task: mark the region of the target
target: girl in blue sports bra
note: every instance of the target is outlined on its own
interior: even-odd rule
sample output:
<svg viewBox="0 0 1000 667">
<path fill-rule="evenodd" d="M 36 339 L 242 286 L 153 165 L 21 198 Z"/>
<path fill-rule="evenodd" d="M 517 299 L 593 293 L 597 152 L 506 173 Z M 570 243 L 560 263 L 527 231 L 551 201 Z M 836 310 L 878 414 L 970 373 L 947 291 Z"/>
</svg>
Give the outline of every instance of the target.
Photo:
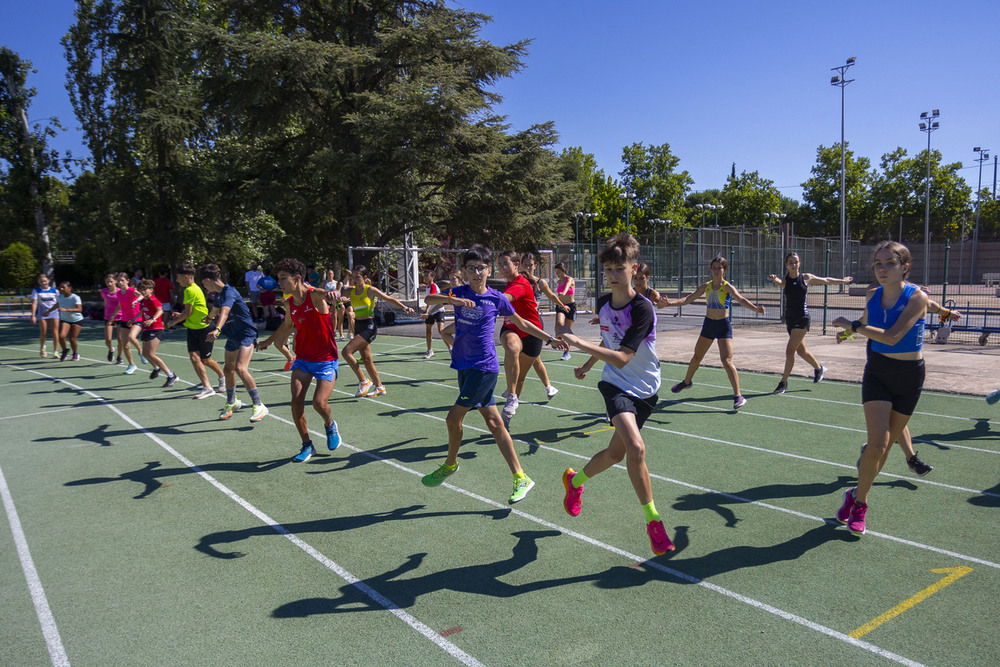
<svg viewBox="0 0 1000 667">
<path fill-rule="evenodd" d="M 858 462 L 858 483 L 856 488 L 845 491 L 841 508 L 837 511 L 837 519 L 857 535 L 865 534 L 868 495 L 875 478 L 884 464 L 892 443 L 899 439 L 918 401 L 924 381 L 924 364 L 922 356 L 924 321 L 929 299 L 925 293 L 905 281 L 910 268 L 911 257 L 908 249 L 899 243 L 887 241 L 876 246 L 873 267 L 879 286 L 871 294 L 861 320 L 850 321 L 844 317 L 835 318 L 832 325 L 845 331 L 838 334 L 838 343 L 855 333 L 871 339 L 862 382 L 862 398 L 867 430 L 867 443 Z"/>
<path fill-rule="evenodd" d="M 746 404 L 746 399 L 741 395 L 737 370 L 733 362 L 732 326 L 728 316 L 728 309 L 732 301 L 761 314 L 765 313 L 764 307 L 755 305 L 745 298 L 730 284 L 723 278 L 729 264 L 724 257 L 718 256 L 711 261 L 712 280 L 703 284 L 693 292 L 682 299 L 672 301 L 662 297 L 656 305 L 659 307 L 681 306 L 690 304 L 704 294 L 706 301 L 706 317 L 684 380 L 670 388 L 673 393 L 677 393 L 691 386 L 693 377 L 713 341 L 717 341 L 722 364 L 726 371 L 734 392 L 734 410 Z"/>
</svg>

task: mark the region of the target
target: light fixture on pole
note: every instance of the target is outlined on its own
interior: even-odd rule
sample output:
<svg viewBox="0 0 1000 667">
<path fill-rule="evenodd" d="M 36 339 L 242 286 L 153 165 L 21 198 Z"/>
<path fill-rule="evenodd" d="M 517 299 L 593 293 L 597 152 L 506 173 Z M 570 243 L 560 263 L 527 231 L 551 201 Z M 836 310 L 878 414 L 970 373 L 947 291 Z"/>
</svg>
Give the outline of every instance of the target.
<svg viewBox="0 0 1000 667">
<path fill-rule="evenodd" d="M 708 205 L 710 209 L 714 210 L 715 216 L 715 227 L 719 228 L 718 216 L 720 211 L 724 209 L 724 204 L 718 204 L 716 205 Z"/>
<path fill-rule="evenodd" d="M 627 205 L 626 216 L 626 233 L 631 233 L 630 218 L 630 209 L 632 201 L 636 199 L 636 195 L 633 193 L 620 193 L 619 198 L 625 200 Z"/>
<path fill-rule="evenodd" d="M 701 223 L 701 227 L 704 227 L 705 219 L 705 213 L 708 205 L 703 204 L 699 203 L 700 204 L 695 204 L 695 208 L 701 211 L 702 217 Z"/>
<path fill-rule="evenodd" d="M 936 119 L 941 115 L 937 108 L 929 112 L 921 112 L 920 117 L 919 129 L 927 133 L 927 175 L 925 197 L 924 253 L 924 285 L 929 285 L 930 249 L 930 228 L 929 224 L 930 212 L 931 157 L 930 148 L 931 133 L 939 128 L 939 123 Z"/>
<path fill-rule="evenodd" d="M 979 163 L 979 173 L 977 189 L 977 193 L 976 216 L 973 236 L 970 283 L 974 283 L 977 270 L 977 254 L 980 216 L 982 180 L 982 170 L 983 162 L 989 159 L 989 149 L 985 149 L 980 147 L 976 147 L 972 150 L 980 155 L 976 159 Z"/>
<path fill-rule="evenodd" d="M 840 192 L 840 215 L 842 275 L 848 275 L 847 264 L 847 241 L 848 237 L 846 215 L 846 181 L 845 177 L 846 163 L 845 128 L 845 89 L 848 84 L 854 81 L 854 79 L 846 79 L 846 71 L 856 63 L 856 57 L 849 57 L 844 65 L 832 68 L 831 71 L 837 71 L 840 75 L 834 75 L 831 79 L 830 84 L 841 88 L 841 139 L 840 143 L 841 151 Z"/>
</svg>

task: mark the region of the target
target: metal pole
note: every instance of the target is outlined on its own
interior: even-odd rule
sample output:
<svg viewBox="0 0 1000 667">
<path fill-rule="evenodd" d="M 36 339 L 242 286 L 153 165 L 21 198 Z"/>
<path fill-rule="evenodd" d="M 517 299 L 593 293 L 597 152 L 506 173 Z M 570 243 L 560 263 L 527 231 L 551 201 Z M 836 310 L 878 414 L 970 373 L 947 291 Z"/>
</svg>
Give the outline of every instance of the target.
<svg viewBox="0 0 1000 667">
<path fill-rule="evenodd" d="M 930 245 L 930 235 L 929 224 L 930 204 L 929 200 L 931 171 L 931 162 L 930 147 L 931 131 L 928 127 L 927 135 L 928 139 L 927 156 L 927 177 L 925 197 L 924 258 L 924 285 L 929 285 Z M 928 125 L 931 125 L 929 120 Z"/>
<path fill-rule="evenodd" d="M 977 191 L 977 200 L 975 225 L 973 235 L 971 266 L 971 274 L 970 283 L 974 284 L 976 282 L 975 278 L 977 266 L 978 243 L 981 203 L 981 191 L 982 169 L 983 163 L 989 156 L 987 150 L 977 147 L 973 150 L 978 153 L 979 171 Z"/>
<path fill-rule="evenodd" d="M 824 305 L 823 312 L 822 335 L 826 335 L 827 331 L 828 299 L 829 291 L 829 286 L 824 284 Z M 831 245 L 827 241 L 825 249 L 825 275 L 829 275 L 830 271 L 830 265 Z"/>
<path fill-rule="evenodd" d="M 947 300 L 948 282 L 948 272 L 950 253 L 951 248 L 950 243 L 950 239 L 947 239 L 945 244 L 944 271 L 944 277 L 942 287 L 942 296 L 941 303 L 943 304 Z"/>
</svg>

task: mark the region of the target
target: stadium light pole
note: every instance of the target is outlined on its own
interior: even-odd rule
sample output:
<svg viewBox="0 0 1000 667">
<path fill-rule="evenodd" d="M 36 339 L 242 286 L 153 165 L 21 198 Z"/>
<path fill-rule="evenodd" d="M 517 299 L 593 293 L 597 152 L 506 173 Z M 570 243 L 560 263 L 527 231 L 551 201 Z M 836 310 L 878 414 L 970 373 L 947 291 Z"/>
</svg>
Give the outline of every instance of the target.
<svg viewBox="0 0 1000 667">
<path fill-rule="evenodd" d="M 847 232 L 846 209 L 846 181 L 845 177 L 846 163 L 845 130 L 845 89 L 848 84 L 854 81 L 854 79 L 846 79 L 846 71 L 856 63 L 856 57 L 849 57 L 844 65 L 832 68 L 831 71 L 836 71 L 840 74 L 832 76 L 830 84 L 841 88 L 841 142 L 840 197 L 840 225 L 842 270 L 841 275 L 848 275 L 847 268 Z"/>
<path fill-rule="evenodd" d="M 920 130 L 927 133 L 927 175 L 925 195 L 924 255 L 924 285 L 929 285 L 930 247 L 930 229 L 929 225 L 930 209 L 931 157 L 930 149 L 931 133 L 939 128 L 939 123 L 936 119 L 941 115 L 937 108 L 929 112 L 921 112 L 920 117 L 921 121 L 919 125 Z"/>
<path fill-rule="evenodd" d="M 977 254 L 980 216 L 982 180 L 982 167 L 984 162 L 989 159 L 989 148 L 985 149 L 980 147 L 976 147 L 972 150 L 980 155 L 976 159 L 979 163 L 979 172 L 977 190 L 977 199 L 975 224 L 973 236 L 970 283 L 975 283 L 975 278 L 977 266 Z"/>
<path fill-rule="evenodd" d="M 625 200 L 627 205 L 626 216 L 626 233 L 631 233 L 630 218 L 630 208 L 632 201 L 636 199 L 636 194 L 632 193 L 620 193 L 619 198 Z"/>
</svg>

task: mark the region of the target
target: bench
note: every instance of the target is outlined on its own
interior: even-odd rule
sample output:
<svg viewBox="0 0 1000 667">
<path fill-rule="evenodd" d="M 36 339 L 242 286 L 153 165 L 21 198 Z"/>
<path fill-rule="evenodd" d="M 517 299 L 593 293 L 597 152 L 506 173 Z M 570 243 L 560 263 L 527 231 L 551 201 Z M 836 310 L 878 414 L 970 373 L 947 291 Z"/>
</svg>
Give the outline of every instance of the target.
<svg viewBox="0 0 1000 667">
<path fill-rule="evenodd" d="M 982 279 L 985 286 L 989 287 L 995 284 L 1000 284 L 1000 272 L 982 273 Z"/>
<path fill-rule="evenodd" d="M 854 296 L 866 296 L 868 288 L 867 286 L 850 286 L 848 289 L 848 295 L 853 297 Z"/>
</svg>

